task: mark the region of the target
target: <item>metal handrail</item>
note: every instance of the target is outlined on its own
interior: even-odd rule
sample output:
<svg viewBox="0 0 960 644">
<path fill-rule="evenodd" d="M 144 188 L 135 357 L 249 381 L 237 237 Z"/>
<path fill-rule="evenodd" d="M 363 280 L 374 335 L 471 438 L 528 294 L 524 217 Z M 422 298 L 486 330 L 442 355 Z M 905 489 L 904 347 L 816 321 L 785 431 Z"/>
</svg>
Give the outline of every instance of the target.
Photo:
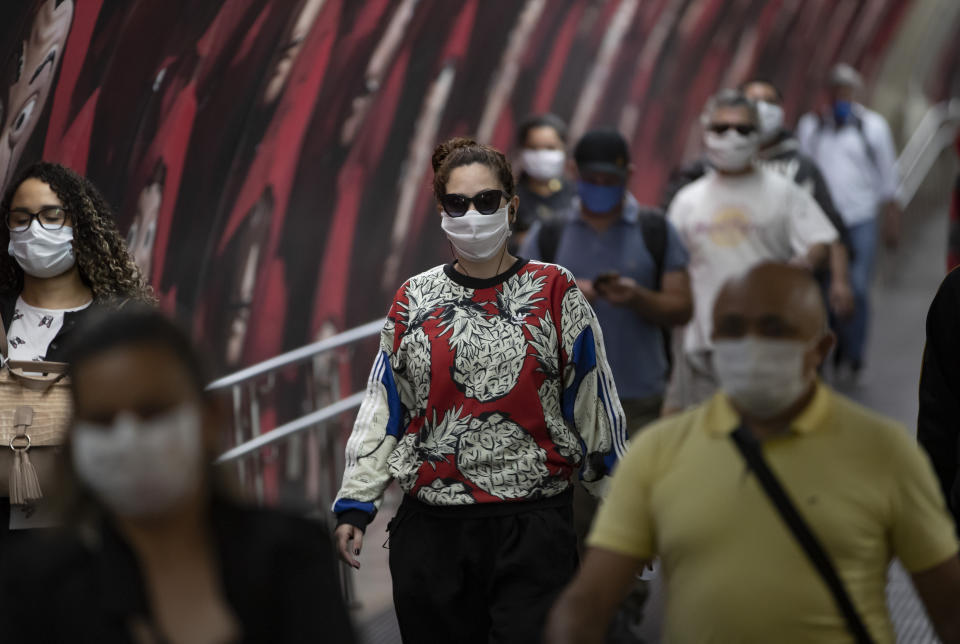
<svg viewBox="0 0 960 644">
<path fill-rule="evenodd" d="M 222 464 L 239 459 L 261 448 L 310 428 L 353 408 L 359 407 L 366 393 L 361 391 L 330 405 L 260 435 L 227 451 L 216 459 L 215 464 Z"/>
<path fill-rule="evenodd" d="M 281 369 L 308 361 L 332 350 L 351 345 L 379 334 L 386 320 L 379 319 L 272 358 L 216 380 L 208 385 L 208 391 L 234 390 L 235 396 L 240 386 L 260 377 L 267 376 Z M 241 459 L 264 447 L 316 426 L 360 405 L 366 392 L 357 392 L 343 399 L 252 438 L 226 451 L 215 460 L 215 464 L 223 464 Z"/>
<path fill-rule="evenodd" d="M 380 332 L 384 324 L 385 319 L 379 319 L 322 340 L 280 355 L 221 378 L 208 385 L 208 391 L 223 390 L 249 381 L 286 367 L 307 361 L 321 354 L 331 350 L 352 344 L 364 339 L 375 336 Z"/>
<path fill-rule="evenodd" d="M 952 99 L 933 106 L 928 110 L 910 138 L 897 160 L 897 168 L 900 178 L 896 196 L 897 202 L 903 209 L 912 201 L 926 177 L 943 151 L 953 140 L 960 125 L 960 99 Z"/>
</svg>

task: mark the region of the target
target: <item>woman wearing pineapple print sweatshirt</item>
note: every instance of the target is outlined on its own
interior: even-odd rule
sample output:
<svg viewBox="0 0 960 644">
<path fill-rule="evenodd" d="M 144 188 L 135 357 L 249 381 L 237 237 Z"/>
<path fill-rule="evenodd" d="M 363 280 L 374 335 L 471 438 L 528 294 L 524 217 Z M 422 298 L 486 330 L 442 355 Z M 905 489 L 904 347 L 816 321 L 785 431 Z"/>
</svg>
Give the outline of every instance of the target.
<svg viewBox="0 0 960 644">
<path fill-rule="evenodd" d="M 570 478 L 577 474 L 592 492 L 602 486 L 624 448 L 625 422 L 608 364 L 597 318 L 569 272 L 559 266 L 515 258 L 507 252 L 507 242 L 518 205 L 511 168 L 501 151 L 462 137 L 438 146 L 433 155 L 434 187 L 443 226 L 457 259 L 409 279 L 399 290 L 386 322 L 364 401 L 347 445 L 345 477 L 334 508 L 338 521 L 336 536 L 341 558 L 356 568 L 363 530 L 375 514 L 390 479 L 396 478 L 406 495 L 390 526 L 390 565 L 400 629 L 405 642 L 536 642 L 553 599 L 572 575 L 578 559 L 572 519 Z"/>
</svg>

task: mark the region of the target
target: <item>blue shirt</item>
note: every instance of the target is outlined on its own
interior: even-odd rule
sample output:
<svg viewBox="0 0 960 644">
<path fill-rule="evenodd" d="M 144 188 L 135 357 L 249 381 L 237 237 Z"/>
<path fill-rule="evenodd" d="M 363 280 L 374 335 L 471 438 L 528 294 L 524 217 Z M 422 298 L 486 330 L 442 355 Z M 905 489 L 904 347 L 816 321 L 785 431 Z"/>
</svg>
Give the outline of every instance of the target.
<svg viewBox="0 0 960 644">
<path fill-rule="evenodd" d="M 576 278 L 591 280 L 604 273 L 614 271 L 634 279 L 640 285 L 653 290 L 657 290 L 655 262 L 645 243 L 639 217 L 639 204 L 628 193 L 621 218 L 603 232 L 598 232 L 581 218 L 578 209 L 572 213 L 561 234 L 553 261 L 571 271 Z M 665 389 L 669 368 L 660 327 L 649 322 L 628 306 L 617 306 L 599 297 L 593 304 L 603 335 L 609 364 L 621 399 L 639 399 L 662 395 Z M 672 224 L 667 221 L 667 242 L 665 250 L 663 272 L 685 270 L 689 262 L 689 256 Z M 540 260 L 539 235 L 541 225 L 538 221 L 530 230 L 520 250 L 520 255 L 530 259 Z"/>
</svg>

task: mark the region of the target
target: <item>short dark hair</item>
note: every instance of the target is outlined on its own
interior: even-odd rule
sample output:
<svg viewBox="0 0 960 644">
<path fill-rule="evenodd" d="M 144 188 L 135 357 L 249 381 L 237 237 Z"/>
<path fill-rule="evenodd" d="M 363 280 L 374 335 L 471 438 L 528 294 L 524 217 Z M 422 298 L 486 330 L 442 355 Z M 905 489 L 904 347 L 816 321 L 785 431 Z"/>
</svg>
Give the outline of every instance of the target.
<svg viewBox="0 0 960 644">
<path fill-rule="evenodd" d="M 524 147 L 531 130 L 540 127 L 549 127 L 555 131 L 560 139 L 566 144 L 568 132 L 566 123 L 557 115 L 549 113 L 543 114 L 537 114 L 528 116 L 519 124 L 516 135 L 516 145 L 519 147 Z"/>
<path fill-rule="evenodd" d="M 760 84 L 765 85 L 773 89 L 778 101 L 783 101 L 783 95 L 778 86 L 768 79 L 762 78 L 755 78 L 744 82 L 739 85 L 738 89 L 745 94 L 749 85 Z"/>
<path fill-rule="evenodd" d="M 163 349 L 180 362 L 187 373 L 196 392 L 203 397 L 209 380 L 205 362 L 195 347 L 189 335 L 175 322 L 157 309 L 137 304 L 131 304 L 119 310 L 92 312 L 79 329 L 66 350 L 66 361 L 73 373 L 82 365 L 109 351 L 126 347 L 145 346 Z"/>
<path fill-rule="evenodd" d="M 758 124 L 759 119 L 756 106 L 753 102 L 748 99 L 742 91 L 738 89 L 729 88 L 721 90 L 715 94 L 709 99 L 701 116 L 701 121 L 704 125 L 709 124 L 714 111 L 720 108 L 741 108 L 747 110 L 754 125 Z"/>
</svg>

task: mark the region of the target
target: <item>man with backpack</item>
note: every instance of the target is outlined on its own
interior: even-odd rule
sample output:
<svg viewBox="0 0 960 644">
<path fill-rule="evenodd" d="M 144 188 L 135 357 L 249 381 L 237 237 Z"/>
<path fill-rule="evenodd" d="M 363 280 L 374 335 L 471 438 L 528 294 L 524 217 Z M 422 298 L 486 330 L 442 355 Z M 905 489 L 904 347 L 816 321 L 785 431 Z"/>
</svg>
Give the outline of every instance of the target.
<svg viewBox="0 0 960 644">
<path fill-rule="evenodd" d="M 850 65 L 838 64 L 832 70 L 829 83 L 829 110 L 805 114 L 799 122 L 797 132 L 802 150 L 816 161 L 826 180 L 831 195 L 848 228 L 853 250 L 850 267 L 850 278 L 855 304 L 853 315 L 838 325 L 839 341 L 834 361 L 838 367 L 847 365 L 854 377 L 862 370 L 869 314 L 869 293 L 875 261 L 878 232 L 878 216 L 882 216 L 884 241 L 892 248 L 898 243 L 901 213 L 895 199 L 898 184 L 895 147 L 889 126 L 881 115 L 854 101 L 854 95 L 863 84 L 860 76 Z"/>
<path fill-rule="evenodd" d="M 561 265 L 569 269 L 596 312 L 630 436 L 659 417 L 670 366 L 667 328 L 687 323 L 692 313 L 692 298 L 687 270 L 688 255 L 673 227 L 659 210 L 641 206 L 626 189 L 632 169 L 627 141 L 616 130 L 604 129 L 587 132 L 575 147 L 574 156 L 578 171 L 577 194 L 571 212 L 533 224 L 519 252 L 522 257 Z M 636 635 L 648 591 L 645 583 L 637 579 L 606 639 L 615 643 L 639 641 Z M 574 523 L 581 542 L 586 536 L 597 504 L 577 486 L 574 502 Z"/>
<path fill-rule="evenodd" d="M 622 135 L 614 130 L 602 129 L 589 132 L 577 143 L 574 154 L 579 176 L 577 186 L 578 195 L 572 211 L 550 223 L 538 222 L 533 225 L 520 252 L 523 257 L 562 265 L 573 273 L 579 286 L 595 309 L 603 332 L 611 367 L 631 433 L 655 419 L 659 414 L 669 369 L 668 356 L 662 328 L 685 324 L 692 314 L 692 299 L 687 272 L 688 255 L 674 229 L 659 210 L 641 206 L 626 189 L 631 170 L 628 146 Z"/>
</svg>

